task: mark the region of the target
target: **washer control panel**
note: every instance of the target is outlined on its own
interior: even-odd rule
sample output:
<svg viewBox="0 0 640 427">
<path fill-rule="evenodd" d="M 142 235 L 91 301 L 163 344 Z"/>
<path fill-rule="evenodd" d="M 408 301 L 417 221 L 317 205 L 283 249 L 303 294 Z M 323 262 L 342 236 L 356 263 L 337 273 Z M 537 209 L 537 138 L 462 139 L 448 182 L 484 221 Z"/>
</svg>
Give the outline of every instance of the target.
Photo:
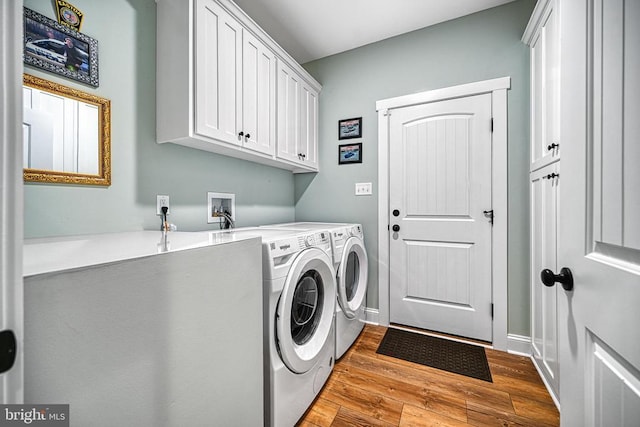
<svg viewBox="0 0 640 427">
<path fill-rule="evenodd" d="M 270 259 L 280 258 L 297 253 L 307 248 L 316 247 L 326 252 L 330 250 L 331 246 L 330 235 L 327 231 L 319 231 L 311 233 L 303 233 L 289 237 L 286 237 L 272 241 L 268 243 Z"/>
</svg>

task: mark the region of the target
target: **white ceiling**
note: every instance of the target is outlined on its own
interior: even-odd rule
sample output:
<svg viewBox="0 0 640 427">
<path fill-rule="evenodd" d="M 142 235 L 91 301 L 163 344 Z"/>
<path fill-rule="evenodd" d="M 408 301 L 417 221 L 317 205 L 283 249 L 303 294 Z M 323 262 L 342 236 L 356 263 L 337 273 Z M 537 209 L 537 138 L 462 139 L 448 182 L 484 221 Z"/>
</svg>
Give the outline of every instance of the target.
<svg viewBox="0 0 640 427">
<path fill-rule="evenodd" d="M 514 0 L 234 0 L 238 5 L 250 16 L 279 44 L 300 63 L 304 63 L 408 32 L 507 3 Z"/>
</svg>

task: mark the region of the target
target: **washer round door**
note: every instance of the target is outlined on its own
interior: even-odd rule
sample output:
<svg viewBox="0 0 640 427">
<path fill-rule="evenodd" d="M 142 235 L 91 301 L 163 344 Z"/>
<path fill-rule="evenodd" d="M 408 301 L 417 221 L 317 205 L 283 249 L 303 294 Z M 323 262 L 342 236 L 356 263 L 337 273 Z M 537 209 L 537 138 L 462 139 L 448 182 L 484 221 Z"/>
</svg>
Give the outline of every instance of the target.
<svg viewBox="0 0 640 427">
<path fill-rule="evenodd" d="M 325 252 L 317 248 L 309 248 L 301 252 L 294 260 L 288 273 L 276 311 L 276 344 L 284 364 L 292 371 L 296 373 L 303 373 L 314 367 L 318 361 L 321 352 L 329 337 L 332 327 L 334 317 L 336 298 L 336 285 L 335 272 L 330 259 Z"/>
<path fill-rule="evenodd" d="M 364 302 L 366 294 L 368 275 L 368 259 L 363 241 L 358 237 L 350 237 L 345 244 L 337 275 L 338 281 L 337 285 L 338 289 L 338 301 L 345 316 L 350 319 L 353 319 Z"/>
</svg>

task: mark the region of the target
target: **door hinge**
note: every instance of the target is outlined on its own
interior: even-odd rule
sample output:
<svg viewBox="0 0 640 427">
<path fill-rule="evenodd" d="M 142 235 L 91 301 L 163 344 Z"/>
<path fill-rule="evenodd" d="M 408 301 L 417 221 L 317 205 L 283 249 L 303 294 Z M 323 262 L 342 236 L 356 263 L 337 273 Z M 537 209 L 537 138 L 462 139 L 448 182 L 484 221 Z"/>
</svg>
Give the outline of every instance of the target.
<svg viewBox="0 0 640 427">
<path fill-rule="evenodd" d="M 491 303 L 491 317 L 493 320 L 494 316 L 494 305 L 495 304 Z"/>
<path fill-rule="evenodd" d="M 483 213 L 486 218 L 489 219 L 490 224 L 492 224 L 493 226 L 494 220 L 494 211 L 492 210 L 484 210 Z"/>
<path fill-rule="evenodd" d="M 388 109 L 383 112 L 383 116 L 386 116 L 387 117 L 391 115 L 391 113 L 389 109 Z"/>
<path fill-rule="evenodd" d="M 493 118 L 491 118 L 490 129 L 493 134 L 494 128 L 494 122 Z"/>
</svg>

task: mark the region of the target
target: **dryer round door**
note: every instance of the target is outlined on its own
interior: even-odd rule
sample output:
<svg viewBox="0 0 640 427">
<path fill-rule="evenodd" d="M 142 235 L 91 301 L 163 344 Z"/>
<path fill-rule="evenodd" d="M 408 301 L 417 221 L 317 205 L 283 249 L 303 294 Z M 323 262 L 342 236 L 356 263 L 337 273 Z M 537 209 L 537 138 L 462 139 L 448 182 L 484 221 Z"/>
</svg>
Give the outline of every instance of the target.
<svg viewBox="0 0 640 427">
<path fill-rule="evenodd" d="M 346 317 L 351 319 L 355 317 L 358 311 L 363 304 L 366 294 L 368 275 L 368 259 L 363 241 L 358 237 L 350 237 L 345 244 L 341 260 L 338 269 L 338 301 L 342 310 Z"/>
<path fill-rule="evenodd" d="M 317 248 L 309 248 L 299 253 L 293 262 L 285 281 L 276 312 L 276 324 L 277 344 L 280 355 L 285 365 L 292 371 L 296 373 L 304 373 L 316 365 L 322 350 L 328 340 L 333 338 L 329 336 L 332 329 L 335 310 L 336 296 L 336 285 L 335 272 L 331 260 L 325 252 Z"/>
</svg>

